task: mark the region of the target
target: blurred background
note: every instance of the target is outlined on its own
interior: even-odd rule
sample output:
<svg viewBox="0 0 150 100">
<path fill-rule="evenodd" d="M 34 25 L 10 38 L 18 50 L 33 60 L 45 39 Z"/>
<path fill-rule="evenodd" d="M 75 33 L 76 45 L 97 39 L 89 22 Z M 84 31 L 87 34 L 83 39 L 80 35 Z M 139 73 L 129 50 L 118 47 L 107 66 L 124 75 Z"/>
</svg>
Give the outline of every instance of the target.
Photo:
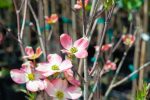
<svg viewBox="0 0 150 100">
<path fill-rule="evenodd" d="M 106 32 L 106 36 L 105 43 L 109 43 L 113 41 L 116 42 L 121 38 L 122 34 L 128 34 L 126 33 L 134 34 L 136 31 L 136 41 L 134 45 L 130 50 L 125 60 L 118 78 L 116 79 L 118 80 L 126 76 L 145 63 L 150 60 L 150 41 L 149 37 L 150 33 L 150 19 L 149 21 L 150 15 L 150 0 L 115 0 L 115 6 L 112 17 L 110 21 Z M 24 9 L 24 0 L 0 0 L 0 100 L 26 100 L 26 94 L 20 90 L 26 87 L 23 85 L 18 85 L 13 82 L 10 77 L 9 71 L 15 68 L 19 68 L 23 62 L 22 55 L 17 37 L 18 30 L 17 29 L 17 18 L 15 9 L 14 2 L 16 2 L 16 6 L 18 9 L 22 6 Z M 32 6 L 38 19 L 40 26 L 40 30 L 44 39 L 45 34 L 52 30 L 53 32 L 50 40 L 47 47 L 48 52 L 53 53 L 55 52 L 60 53 L 61 47 L 59 41 L 59 36 L 63 33 L 69 33 L 74 39 L 74 40 L 82 36 L 82 10 L 77 11 L 73 9 L 76 0 L 28 0 Z M 126 83 L 114 88 L 110 95 L 111 95 L 110 100 L 131 100 L 131 96 L 136 95 L 136 91 L 142 87 L 142 81 L 146 82 L 150 82 L 150 68 L 146 68 L 133 76 Z M 28 6 L 27 8 L 24 34 L 23 37 L 23 46 L 31 46 L 35 48 L 39 46 L 39 42 L 38 37 L 35 21 L 32 13 Z M 97 41 L 97 37 L 100 33 L 105 22 L 105 12 L 98 16 L 97 25 L 92 37 L 92 41 L 88 49 L 89 56 L 88 57 L 88 64 L 90 67 L 93 63 L 93 58 L 95 51 L 94 47 Z M 99 90 L 103 96 L 109 84 L 109 82 L 112 78 L 113 70 L 106 75 L 102 79 L 102 84 L 99 85 Z M 52 25 L 45 23 L 45 16 L 49 16 L 54 13 L 60 17 L 59 18 L 58 22 Z M 120 60 L 126 48 L 124 45 L 120 45 L 113 55 L 113 58 Z M 90 1 L 86 8 L 86 14 L 88 18 L 92 3 L 93 0 L 88 0 Z M 22 8 L 19 15 L 20 21 L 20 25 L 22 25 L 22 21 L 24 13 L 24 11 Z M 101 0 L 103 5 L 105 0 Z M 108 7 L 113 5 L 106 4 Z M 101 59 L 99 57 L 99 62 Z M 105 54 L 104 57 L 108 54 Z"/>
</svg>

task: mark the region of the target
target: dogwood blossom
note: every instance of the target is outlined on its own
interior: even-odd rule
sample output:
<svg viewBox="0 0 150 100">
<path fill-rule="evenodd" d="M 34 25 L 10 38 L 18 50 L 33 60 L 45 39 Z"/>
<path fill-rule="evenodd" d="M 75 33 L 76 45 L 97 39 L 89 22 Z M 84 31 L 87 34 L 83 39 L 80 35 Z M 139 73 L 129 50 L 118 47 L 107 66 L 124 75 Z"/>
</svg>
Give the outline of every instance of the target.
<svg viewBox="0 0 150 100">
<path fill-rule="evenodd" d="M 135 39 L 135 36 L 130 34 L 126 34 L 128 35 L 123 35 L 122 38 L 124 44 L 128 46 L 130 46 L 134 43 Z"/>
<path fill-rule="evenodd" d="M 39 46 L 36 50 L 36 52 L 34 52 L 33 48 L 29 46 L 28 45 L 25 49 L 25 53 L 28 55 L 23 57 L 23 58 L 27 58 L 33 60 L 39 58 L 39 57 L 42 53 L 42 51 L 40 47 Z"/>
<path fill-rule="evenodd" d="M 57 14 L 53 14 L 49 17 L 47 17 L 45 18 L 47 23 L 49 24 L 53 24 L 57 22 L 58 20 L 58 15 Z"/>
<path fill-rule="evenodd" d="M 83 38 L 85 37 L 79 39 L 74 42 L 74 45 L 72 42 L 72 38 L 67 34 L 62 34 L 60 37 L 60 39 L 61 45 L 66 49 L 60 50 L 64 53 L 68 53 L 70 55 L 74 55 L 78 58 L 84 58 L 88 56 L 88 53 L 86 49 L 88 47 L 89 43 L 87 38 Z"/>
<path fill-rule="evenodd" d="M 81 9 L 83 6 L 82 0 L 77 0 L 77 2 L 74 6 L 75 9 Z M 85 0 L 84 3 L 85 8 L 86 7 L 89 1 L 90 0 Z"/>
<path fill-rule="evenodd" d="M 36 70 L 41 72 L 41 74 L 47 77 L 53 74 L 65 71 L 66 70 L 71 68 L 72 66 L 72 64 L 70 60 L 66 60 L 62 61 L 62 59 L 59 55 L 55 54 L 49 54 L 47 58 L 48 60 L 48 62 L 46 63 L 39 63 L 36 69 Z"/>
<path fill-rule="evenodd" d="M 78 99 L 82 94 L 81 88 L 76 86 L 68 86 L 68 82 L 65 80 L 60 79 L 56 79 L 50 82 L 49 80 L 45 80 L 46 87 L 45 90 L 49 96 L 53 97 L 53 100 L 61 100 L 74 99 Z"/>
<path fill-rule="evenodd" d="M 104 70 L 107 71 L 112 70 L 116 70 L 116 64 L 115 63 L 110 61 L 111 60 L 107 60 L 105 65 L 104 66 Z"/>
<path fill-rule="evenodd" d="M 104 44 L 106 45 L 102 45 L 101 50 L 102 51 L 108 51 L 112 46 L 112 44 Z M 98 51 L 99 50 L 99 46 L 95 46 L 95 50 Z"/>
<path fill-rule="evenodd" d="M 44 77 L 40 75 L 37 71 L 31 69 L 33 68 L 30 66 L 34 66 L 32 65 L 33 63 L 29 61 L 25 63 L 24 63 L 20 69 L 21 70 L 17 69 L 12 69 L 10 72 L 11 77 L 13 81 L 19 84 L 23 84 L 26 83 L 26 86 L 27 90 L 34 92 L 38 91 L 39 90 L 44 90 L 44 83 L 41 79 Z"/>
</svg>

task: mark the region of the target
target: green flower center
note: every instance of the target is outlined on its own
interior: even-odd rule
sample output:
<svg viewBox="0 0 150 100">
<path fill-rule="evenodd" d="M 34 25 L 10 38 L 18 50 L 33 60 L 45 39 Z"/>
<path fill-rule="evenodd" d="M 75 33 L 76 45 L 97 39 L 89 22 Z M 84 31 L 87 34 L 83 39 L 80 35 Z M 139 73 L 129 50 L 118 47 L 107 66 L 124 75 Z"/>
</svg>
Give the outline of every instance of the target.
<svg viewBox="0 0 150 100">
<path fill-rule="evenodd" d="M 127 45 L 130 45 L 131 43 L 130 37 L 129 39 L 128 37 L 125 41 L 126 46 Z"/>
<path fill-rule="evenodd" d="M 28 79 L 30 80 L 34 80 L 35 78 L 34 74 L 30 73 L 29 75 L 28 73 Z"/>
<path fill-rule="evenodd" d="M 56 94 L 56 98 L 59 98 L 57 99 L 62 100 L 64 97 L 64 93 L 61 91 L 57 91 Z"/>
<path fill-rule="evenodd" d="M 70 50 L 71 53 L 76 53 L 78 51 L 76 47 L 72 47 Z"/>
<path fill-rule="evenodd" d="M 59 66 L 55 65 L 54 65 L 50 67 L 52 68 L 50 69 L 55 70 L 59 70 Z"/>
</svg>

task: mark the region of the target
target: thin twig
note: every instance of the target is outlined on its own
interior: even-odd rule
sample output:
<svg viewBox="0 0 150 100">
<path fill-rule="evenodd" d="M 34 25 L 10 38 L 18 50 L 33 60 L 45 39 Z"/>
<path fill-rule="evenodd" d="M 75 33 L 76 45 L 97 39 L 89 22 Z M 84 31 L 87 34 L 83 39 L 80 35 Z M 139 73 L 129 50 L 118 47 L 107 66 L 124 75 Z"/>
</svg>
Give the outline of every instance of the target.
<svg viewBox="0 0 150 100">
<path fill-rule="evenodd" d="M 100 53 L 100 49 L 103 43 L 104 37 L 106 33 L 106 30 L 108 25 L 108 21 L 109 21 L 111 17 L 115 6 L 113 6 L 111 10 L 108 14 L 105 19 L 106 19 L 106 23 L 105 21 L 104 26 L 102 33 L 102 36 L 100 41 L 98 45 L 99 45 L 99 49 L 96 53 L 95 57 L 95 61 L 90 72 L 90 74 L 91 76 L 93 72 L 94 72 L 98 58 Z"/>
<path fill-rule="evenodd" d="M 24 45 L 23 47 L 22 42 L 19 35 L 20 33 L 20 21 L 19 12 L 17 6 L 16 0 L 13 0 L 13 2 L 15 9 L 17 20 L 17 30 L 18 42 L 21 44 L 19 45 L 21 50 L 22 56 L 25 56 Z M 24 59 L 25 62 L 27 59 Z M 20 8 L 21 8 L 21 7 L 20 6 Z"/>
<path fill-rule="evenodd" d="M 22 25 L 21 30 L 19 34 L 20 39 L 22 40 L 23 36 L 23 32 L 25 27 L 26 16 L 27 10 L 27 6 L 28 0 L 25 0 L 24 8 L 23 17 Z"/>
<path fill-rule="evenodd" d="M 86 16 L 85 7 L 85 0 L 82 0 L 82 8 L 83 12 L 82 16 L 83 22 L 83 37 L 87 36 L 86 35 L 86 29 L 87 25 L 86 20 L 87 20 Z"/>
<path fill-rule="evenodd" d="M 98 75 L 95 82 L 94 81 L 94 86 L 93 86 L 91 94 L 89 95 L 89 99 L 87 100 L 91 100 L 93 96 L 94 92 L 94 91 L 97 87 L 98 86 L 98 82 L 99 82 L 101 78 L 104 73 L 104 72 L 103 68 L 101 71 L 100 69 L 100 74 L 98 74 Z"/>
<path fill-rule="evenodd" d="M 87 65 L 87 61 L 85 57 L 84 59 L 84 81 L 85 79 L 84 88 L 84 100 L 88 100 L 88 78 Z"/>
<path fill-rule="evenodd" d="M 96 53 L 95 57 L 95 61 L 93 65 L 89 75 L 93 75 L 92 74 L 95 70 L 96 65 L 97 63 L 98 57 L 100 53 L 100 49 L 102 45 L 106 31 L 107 27 L 107 23 L 105 23 L 104 26 L 102 34 L 101 41 L 99 44 L 99 49 Z"/>
<path fill-rule="evenodd" d="M 43 41 L 41 32 L 40 27 L 37 16 L 36 15 L 29 1 L 28 4 L 28 5 L 31 12 L 33 16 L 36 23 L 36 25 L 38 33 L 40 44 L 43 52 L 44 58 L 45 60 L 46 56 L 46 52 L 44 46 L 44 42 Z"/>
<path fill-rule="evenodd" d="M 148 62 L 143 65 L 144 66 L 138 67 L 140 68 L 136 70 L 121 80 L 112 85 L 112 88 L 116 87 L 117 86 L 118 86 L 126 81 L 135 74 L 139 72 L 141 70 L 149 66 L 150 64 L 150 62 Z"/>
<path fill-rule="evenodd" d="M 18 13 L 20 13 L 20 12 L 23 7 L 25 0 L 23 0 L 21 4 L 19 10 L 18 8 Z"/>
<path fill-rule="evenodd" d="M 109 94 L 112 89 L 112 86 L 116 80 L 117 77 L 119 73 L 123 63 L 126 57 L 129 50 L 129 47 L 124 53 L 122 58 L 119 64 L 114 76 L 105 94 L 105 98 L 106 100 Z"/>
</svg>

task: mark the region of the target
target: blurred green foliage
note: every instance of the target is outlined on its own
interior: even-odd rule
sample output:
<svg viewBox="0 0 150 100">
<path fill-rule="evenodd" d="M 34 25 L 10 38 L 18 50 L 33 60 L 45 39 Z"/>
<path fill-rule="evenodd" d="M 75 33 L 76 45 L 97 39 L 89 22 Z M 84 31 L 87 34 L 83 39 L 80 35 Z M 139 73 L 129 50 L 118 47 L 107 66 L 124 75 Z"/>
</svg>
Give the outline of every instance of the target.
<svg viewBox="0 0 150 100">
<path fill-rule="evenodd" d="M 116 0 L 105 0 L 103 4 L 104 5 L 104 9 L 109 10 L 112 6 L 113 5 L 115 4 Z"/>
<path fill-rule="evenodd" d="M 0 0 L 0 8 L 11 8 L 12 6 L 12 0 Z"/>
<path fill-rule="evenodd" d="M 117 0 L 117 3 L 120 8 L 122 8 L 127 11 L 135 10 L 139 10 L 142 5 L 144 1 L 142 0 Z"/>
<path fill-rule="evenodd" d="M 147 95 L 149 87 L 147 83 L 144 82 L 143 85 L 142 89 L 137 91 L 136 96 L 136 100 L 147 100 L 146 97 L 147 99 Z"/>
</svg>

